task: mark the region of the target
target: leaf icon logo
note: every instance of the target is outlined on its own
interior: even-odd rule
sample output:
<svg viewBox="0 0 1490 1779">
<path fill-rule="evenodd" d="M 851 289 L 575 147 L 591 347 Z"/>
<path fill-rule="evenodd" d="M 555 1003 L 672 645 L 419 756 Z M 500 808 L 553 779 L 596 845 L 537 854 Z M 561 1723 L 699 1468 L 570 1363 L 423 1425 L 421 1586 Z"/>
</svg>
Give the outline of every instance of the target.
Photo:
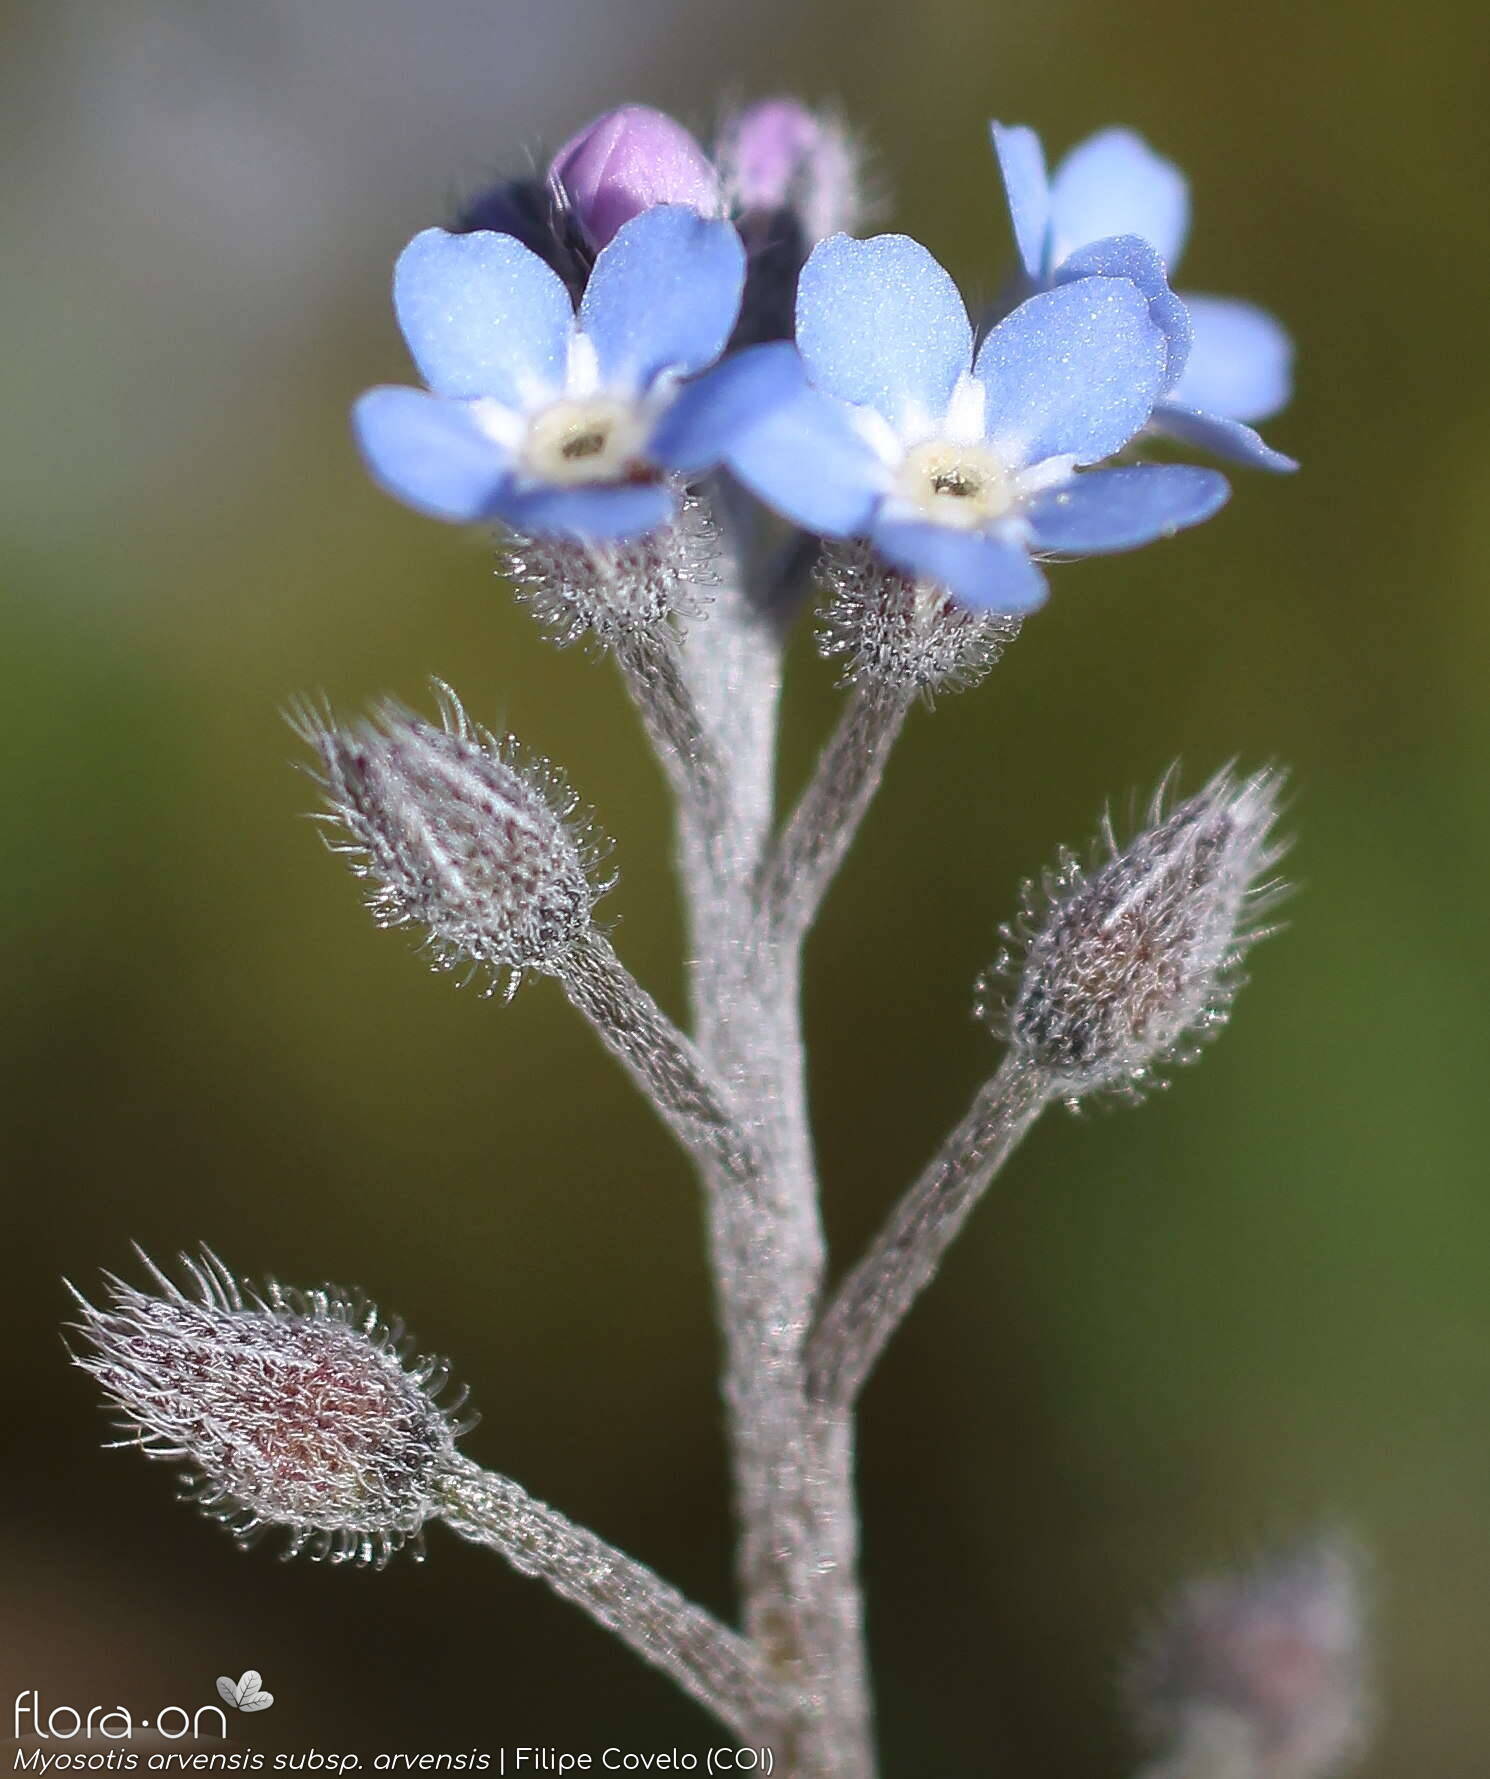
<svg viewBox="0 0 1490 1779">
<path fill-rule="evenodd" d="M 246 1712 L 255 1712 L 269 1708 L 274 1702 L 274 1695 L 262 1689 L 261 1676 L 256 1670 L 246 1670 L 235 1683 L 229 1676 L 218 1677 L 216 1684 L 218 1693 L 227 1704 Z"/>
</svg>

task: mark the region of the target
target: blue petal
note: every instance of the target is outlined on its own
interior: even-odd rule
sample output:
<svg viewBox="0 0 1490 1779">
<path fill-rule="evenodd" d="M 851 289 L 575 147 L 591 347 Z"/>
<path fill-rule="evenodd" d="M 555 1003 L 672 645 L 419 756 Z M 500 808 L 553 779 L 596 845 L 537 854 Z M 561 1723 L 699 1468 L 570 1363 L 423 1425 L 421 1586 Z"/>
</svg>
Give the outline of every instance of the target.
<svg viewBox="0 0 1490 1779">
<path fill-rule="evenodd" d="M 804 528 L 823 535 L 843 537 L 863 533 L 883 495 L 887 478 L 882 462 L 857 429 L 847 406 L 804 384 L 796 394 L 771 409 L 732 442 L 724 460 L 737 478 L 777 512 Z"/>
<path fill-rule="evenodd" d="M 394 274 L 394 303 L 400 326 L 423 378 L 437 394 L 456 398 L 491 397 L 510 407 L 525 408 L 562 387 L 573 314 L 572 302 L 561 280 L 549 266 L 511 236 L 482 232 L 454 235 L 432 228 L 415 237 L 400 257 Z"/>
<path fill-rule="evenodd" d="M 987 436 L 1016 467 L 1067 453 L 1083 464 L 1096 461 L 1117 451 L 1145 422 L 1163 385 L 1167 352 L 1166 338 L 1151 321 L 1145 296 L 1129 281 L 1117 278 L 1087 278 L 1033 296 L 994 328 L 979 350 L 975 372 L 988 389 Z"/>
<path fill-rule="evenodd" d="M 1148 243 L 1136 236 L 1116 236 L 1092 243 L 1067 256 L 1054 280 L 1059 285 L 1086 276 L 1125 277 L 1136 285 L 1148 301 L 1150 318 L 1166 337 L 1165 389 L 1172 389 L 1182 375 L 1192 350 L 1192 324 L 1187 306 L 1170 289 L 1162 259 Z"/>
<path fill-rule="evenodd" d="M 1155 409 L 1151 422 L 1153 430 L 1236 464 L 1279 472 L 1292 472 L 1299 467 L 1297 461 L 1269 447 L 1254 429 L 1239 421 L 1182 407 L 1166 402 Z"/>
<path fill-rule="evenodd" d="M 1025 126 L 1004 126 L 995 121 L 990 126 L 993 146 L 1003 181 L 1016 247 L 1029 283 L 1038 284 L 1043 278 L 1051 211 L 1050 191 L 1042 145 L 1035 131 Z"/>
<path fill-rule="evenodd" d="M 965 530 L 928 522 L 885 520 L 874 525 L 871 534 L 874 545 L 884 557 L 903 572 L 945 588 L 963 604 L 979 611 L 1011 615 L 1032 611 L 1044 603 L 1049 593 L 1042 573 L 1022 547 L 987 532 Z"/>
<path fill-rule="evenodd" d="M 745 269 L 745 251 L 732 223 L 705 219 L 690 207 L 660 204 L 635 216 L 620 229 L 598 257 L 579 309 L 579 327 L 595 343 L 604 382 L 643 390 L 665 367 L 693 373 L 713 361 L 723 351 L 738 314 Z"/>
<path fill-rule="evenodd" d="M 541 489 L 527 494 L 512 489 L 503 494 L 493 510 L 516 529 L 532 534 L 585 542 L 603 543 L 641 536 L 669 521 L 677 504 L 671 490 L 661 485 L 610 487 L 597 486 L 557 490 Z"/>
<path fill-rule="evenodd" d="M 1100 132 L 1073 149 L 1057 169 L 1051 184 L 1053 254 L 1057 262 L 1068 253 L 1095 240 L 1116 235 L 1136 235 L 1148 242 L 1172 271 L 1181 253 L 1189 226 L 1188 184 L 1176 167 L 1154 154 L 1138 135 L 1122 128 Z"/>
<path fill-rule="evenodd" d="M 384 489 L 429 516 L 465 523 L 489 516 L 494 502 L 507 482 L 511 455 L 479 428 L 468 407 L 413 388 L 383 386 L 364 393 L 353 409 L 354 432 L 372 475 Z"/>
<path fill-rule="evenodd" d="M 885 235 L 862 241 L 838 234 L 817 245 L 799 278 L 797 305 L 797 341 L 811 381 L 819 389 L 846 402 L 873 407 L 899 431 L 945 414 L 954 386 L 971 362 L 972 334 L 965 306 L 951 278 L 926 249 L 903 235 Z"/>
<path fill-rule="evenodd" d="M 1186 465 L 1144 465 L 1092 471 L 1033 499 L 1024 510 L 1038 549 L 1080 555 L 1118 551 L 1136 547 L 1212 516 L 1229 498 L 1229 483 L 1217 472 Z"/>
<path fill-rule="evenodd" d="M 729 448 L 749 427 L 779 405 L 798 396 L 807 386 L 799 355 L 791 342 L 778 341 L 737 352 L 683 388 L 661 418 L 648 445 L 648 454 L 656 461 L 681 472 L 694 473 L 713 467 L 726 456 Z"/>
<path fill-rule="evenodd" d="M 1237 420 L 1254 421 L 1267 418 L 1288 403 L 1291 392 L 1292 341 L 1274 317 L 1246 302 L 1190 293 L 1184 297 L 1193 331 L 1193 348 L 1183 376 L 1171 393 L 1176 404 Z"/>
</svg>

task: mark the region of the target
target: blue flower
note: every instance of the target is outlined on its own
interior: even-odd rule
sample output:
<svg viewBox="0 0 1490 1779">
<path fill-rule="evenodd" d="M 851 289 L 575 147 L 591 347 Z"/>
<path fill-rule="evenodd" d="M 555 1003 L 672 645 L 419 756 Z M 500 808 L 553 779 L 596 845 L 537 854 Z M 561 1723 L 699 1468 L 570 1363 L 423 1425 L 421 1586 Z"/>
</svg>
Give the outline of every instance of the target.
<svg viewBox="0 0 1490 1779">
<path fill-rule="evenodd" d="M 722 352 L 737 318 L 744 273 L 744 251 L 734 227 L 680 206 L 657 206 L 627 222 L 598 256 L 577 312 L 563 282 L 543 259 L 508 234 L 428 230 L 416 237 L 398 260 L 393 294 L 399 325 L 428 389 L 380 387 L 363 394 L 354 410 L 354 428 L 370 469 L 382 487 L 422 512 L 453 522 L 500 519 L 526 533 L 591 543 L 641 536 L 669 520 L 677 499 L 666 473 L 679 467 L 658 442 L 659 426 L 687 377 L 709 365 Z"/>
<path fill-rule="evenodd" d="M 1047 289 L 1067 278 L 1092 274 L 1094 254 L 1113 258 L 1119 236 L 1129 258 L 1140 241 L 1156 256 L 1163 290 L 1183 251 L 1189 224 L 1188 189 L 1183 175 L 1129 130 L 1107 129 L 1074 148 L 1049 177 L 1038 135 L 1028 127 L 991 125 L 1026 290 Z M 1235 299 L 1184 293 L 1189 344 L 1183 347 L 1177 330 L 1175 379 L 1154 411 L 1153 428 L 1237 462 L 1277 470 L 1296 469 L 1294 461 L 1269 448 L 1247 422 L 1264 420 L 1287 404 L 1291 391 L 1291 342 L 1278 322 L 1259 308 Z M 1137 280 L 1158 300 L 1151 270 Z"/>
<path fill-rule="evenodd" d="M 740 352 L 693 386 L 670 412 L 661 430 L 678 462 L 704 461 L 720 436 L 728 439 L 724 460 L 739 479 L 782 514 L 817 534 L 867 537 L 883 557 L 908 575 L 940 585 L 970 607 L 1001 613 L 1027 612 L 1043 602 L 1047 587 L 1031 553 L 1083 556 L 1135 547 L 1207 517 L 1226 500 L 1228 485 L 1217 472 L 1174 464 L 1084 470 L 1117 452 L 1144 426 L 1168 374 L 1169 341 L 1151 317 L 1149 300 L 1131 281 L 1113 276 L 1082 278 L 1031 297 L 991 331 L 976 353 L 967 311 L 950 277 L 923 247 L 898 234 L 858 241 L 839 234 L 820 244 L 807 261 L 798 291 L 796 345 L 780 341 Z"/>
</svg>

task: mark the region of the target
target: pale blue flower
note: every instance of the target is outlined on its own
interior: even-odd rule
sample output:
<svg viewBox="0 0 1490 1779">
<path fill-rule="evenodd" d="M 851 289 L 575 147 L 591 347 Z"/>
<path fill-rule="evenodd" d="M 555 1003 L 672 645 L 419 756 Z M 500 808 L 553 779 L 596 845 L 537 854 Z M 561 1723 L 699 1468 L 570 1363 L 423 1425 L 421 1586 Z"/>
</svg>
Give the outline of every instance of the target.
<svg viewBox="0 0 1490 1779">
<path fill-rule="evenodd" d="M 1135 278 L 1157 302 L 1182 253 L 1189 227 L 1189 194 L 1184 176 L 1131 131 L 1110 128 L 1080 143 L 1049 176 L 1039 138 L 1031 128 L 991 125 L 1026 291 L 1047 289 L 1071 277 L 1094 273 L 1093 257 L 1112 257 L 1118 236 L 1130 255 L 1136 237 L 1158 258 L 1159 280 Z M 1240 463 L 1277 470 L 1295 469 L 1295 462 L 1267 446 L 1249 423 L 1269 418 L 1286 404 L 1291 392 L 1292 343 L 1280 324 L 1264 311 L 1236 299 L 1181 293 L 1190 341 L 1177 349 L 1174 380 L 1155 409 L 1152 428 Z M 1124 265 L 1120 275 L 1136 276 L 1131 265 Z"/>
<path fill-rule="evenodd" d="M 641 535 L 666 522 L 675 511 L 676 491 L 667 474 L 680 467 L 659 442 L 659 429 L 685 378 L 705 368 L 723 351 L 739 311 L 745 254 L 733 225 L 668 204 L 647 210 L 622 226 L 596 260 L 577 312 L 562 280 L 537 254 L 506 233 L 424 231 L 405 249 L 395 271 L 394 298 L 399 325 L 428 389 L 381 387 L 363 394 L 354 410 L 354 427 L 370 470 L 384 488 L 420 511 L 450 521 L 501 520 L 523 533 L 598 543 Z M 694 447 L 717 459 L 720 439 Z"/>
<path fill-rule="evenodd" d="M 801 274 L 794 345 L 781 341 L 741 352 L 695 385 L 670 412 L 662 431 L 678 462 L 705 461 L 719 436 L 728 437 L 724 460 L 739 479 L 787 518 L 820 535 L 867 537 L 883 557 L 908 575 L 942 586 L 974 609 L 1017 614 L 1042 604 L 1047 590 L 1035 554 L 1086 555 L 1132 548 L 1210 516 L 1228 497 L 1226 480 L 1212 471 L 1174 464 L 1087 469 L 1118 452 L 1145 424 L 1168 376 L 1169 340 L 1151 316 L 1149 299 L 1131 281 L 1113 275 L 1079 279 L 1033 296 L 993 329 L 977 350 L 965 306 L 949 275 L 922 246 L 898 234 L 861 241 L 838 235 L 818 245 Z"/>
</svg>

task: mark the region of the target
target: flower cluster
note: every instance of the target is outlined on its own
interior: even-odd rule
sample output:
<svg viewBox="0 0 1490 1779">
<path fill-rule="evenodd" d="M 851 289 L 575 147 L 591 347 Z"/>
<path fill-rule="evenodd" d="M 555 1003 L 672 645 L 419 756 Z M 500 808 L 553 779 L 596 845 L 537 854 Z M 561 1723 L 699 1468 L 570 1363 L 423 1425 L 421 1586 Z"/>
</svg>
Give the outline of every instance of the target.
<svg viewBox="0 0 1490 1779">
<path fill-rule="evenodd" d="M 80 1299 L 81 1364 L 121 1416 L 125 1442 L 188 1467 L 189 1492 L 242 1540 L 281 1526 L 293 1551 L 379 1566 L 436 1518 L 577 1605 L 795 1779 L 871 1779 L 875 1769 L 853 1473 L 855 1403 L 875 1364 L 1000 1170 L 1048 1105 L 1137 1092 L 1221 1025 L 1273 903 L 1280 774 L 1223 770 L 1186 800 L 1161 791 L 1132 839 L 1106 824 L 1088 863 L 1067 852 L 1026 896 L 977 1009 L 1007 1049 L 855 1266 L 830 1272 L 816 1172 L 801 994 L 803 949 L 917 700 L 978 681 L 1046 597 L 1044 562 L 1134 548 L 1209 517 L 1230 492 L 1218 470 L 1141 456 L 1162 435 L 1265 469 L 1293 467 L 1251 428 L 1287 398 L 1290 348 L 1276 322 L 1239 302 L 1175 294 L 1169 279 L 1188 221 L 1185 181 L 1129 132 L 1096 135 L 1050 175 L 1028 128 L 992 126 L 1019 262 L 1004 304 L 976 318 L 937 259 L 906 234 L 856 235 L 865 213 L 853 143 L 836 120 L 775 99 L 729 119 L 711 154 L 669 117 L 628 105 L 566 141 L 542 176 L 505 182 L 406 247 L 394 276 L 394 306 L 425 387 L 373 389 L 356 404 L 356 431 L 375 477 L 429 515 L 505 526 L 507 573 L 551 636 L 608 648 L 677 805 L 677 868 L 693 1020 L 684 1030 L 630 972 L 596 919 L 606 849 L 559 772 L 473 723 L 440 681 L 438 724 L 389 701 L 346 723 L 321 704 L 298 709 L 333 849 L 349 856 L 379 923 L 419 930 L 435 964 L 500 983 L 548 975 L 623 1066 L 691 1163 L 705 1200 L 738 1543 L 739 1629 L 718 1620 L 642 1565 L 459 1453 L 439 1361 L 412 1362 L 369 1305 L 335 1290 L 252 1292 L 204 1249 L 183 1288 L 152 1268 L 153 1290 L 111 1279 L 101 1308 Z M 1148 1779 L 1324 1779 L 1360 1745 L 1362 1639 L 1352 1574 L 1329 1552 L 1189 1589 L 1134 1667 L 1133 1703 L 1159 1758 Z M 776 809 L 780 690 L 797 590 L 812 566 L 830 593 L 819 636 L 850 692 L 792 809 Z"/>
<path fill-rule="evenodd" d="M 393 285 L 397 317 L 426 389 L 379 387 L 360 398 L 354 424 L 369 467 L 386 489 L 427 514 L 453 521 L 499 521 L 525 538 L 601 550 L 667 530 L 687 489 L 721 471 L 806 536 L 862 543 L 881 564 L 978 612 L 1021 615 L 1046 599 L 1042 561 L 1128 550 L 1209 518 L 1227 499 L 1227 481 L 1213 469 L 1133 460 L 1138 446 L 1159 433 L 1240 463 L 1292 469 L 1251 427 L 1288 398 L 1290 344 L 1274 320 L 1241 301 L 1173 293 L 1168 280 L 1188 225 L 1185 181 L 1128 131 L 1108 130 L 1075 149 L 1049 178 L 1038 138 L 1026 127 L 991 126 L 1021 269 L 1006 311 L 975 326 L 951 277 L 908 235 L 853 236 L 864 211 L 851 142 L 840 127 L 789 100 L 756 105 L 727 123 L 712 157 L 675 121 L 639 105 L 608 113 L 562 146 L 543 179 L 509 181 L 472 204 L 455 232 L 427 229 L 400 256 Z"/>
</svg>

